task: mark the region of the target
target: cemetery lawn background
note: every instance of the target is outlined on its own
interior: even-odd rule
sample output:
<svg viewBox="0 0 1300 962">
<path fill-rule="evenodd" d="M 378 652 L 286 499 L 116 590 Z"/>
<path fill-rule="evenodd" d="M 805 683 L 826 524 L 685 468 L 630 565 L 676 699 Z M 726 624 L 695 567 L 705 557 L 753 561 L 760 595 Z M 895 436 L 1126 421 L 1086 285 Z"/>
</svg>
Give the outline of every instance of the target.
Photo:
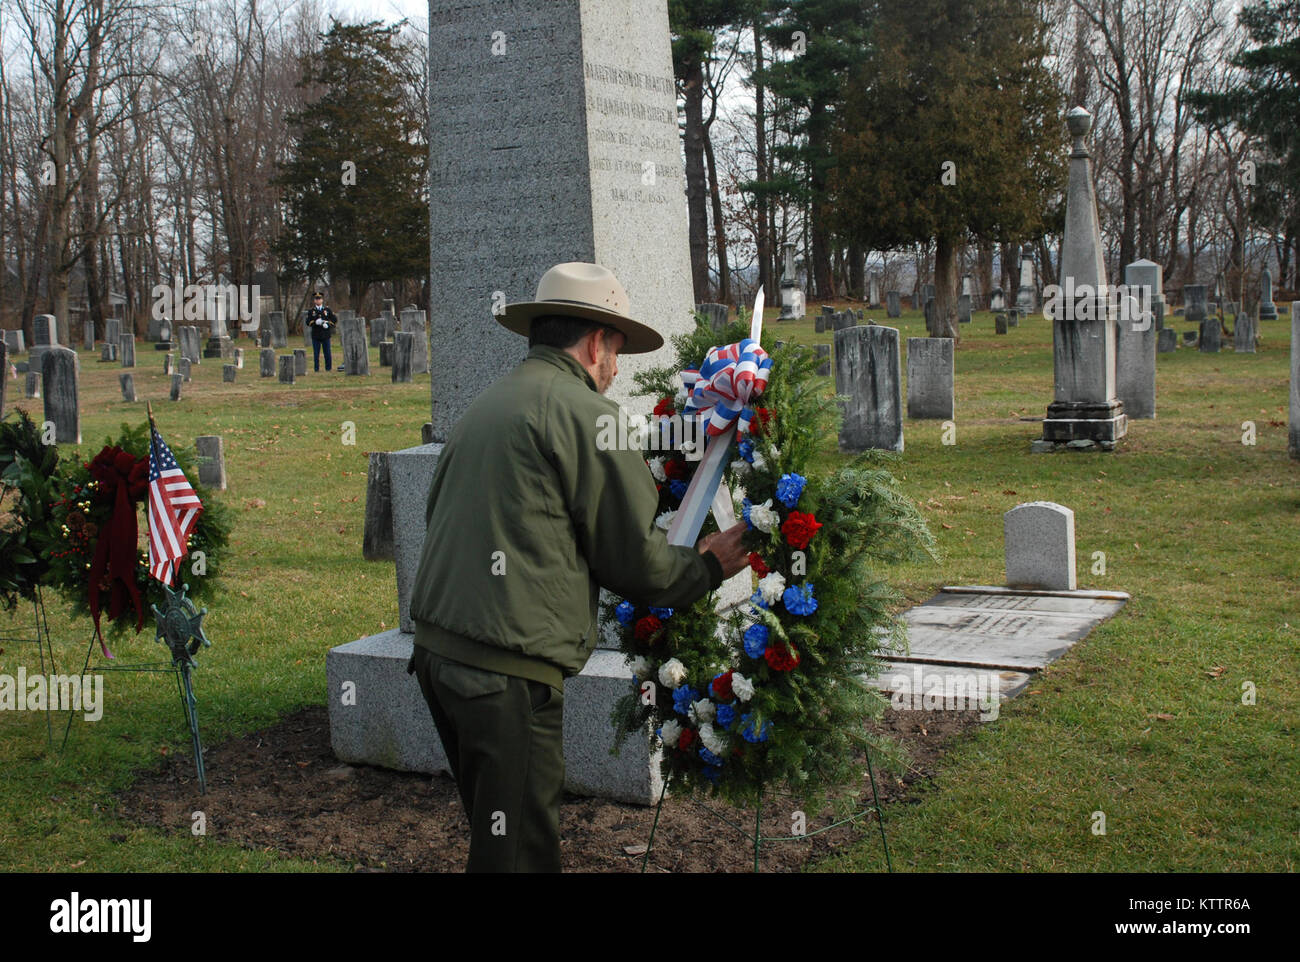
<svg viewBox="0 0 1300 962">
<path fill-rule="evenodd" d="M 1300 769 L 1296 759 L 1300 551 L 1300 466 L 1286 456 L 1289 318 L 1261 324 L 1261 353 L 1205 355 L 1185 348 L 1158 356 L 1157 420 L 1133 422 L 1119 453 L 1029 455 L 1030 444 L 1052 394 L 1051 330 L 1040 315 L 998 338 L 988 312 L 979 312 L 958 349 L 956 444 L 942 444 L 940 421 L 906 422 L 906 451 L 892 468 L 932 524 L 944 560 L 898 568 L 890 576 L 914 604 L 945 584 L 999 584 L 1004 580 L 1002 514 L 1019 502 L 1053 499 L 1075 510 L 1080 587 L 1127 590 L 1134 600 L 1031 683 L 993 722 L 965 726 L 921 780 L 887 773 L 886 826 L 895 869 L 1022 871 L 1295 871 L 1300 860 Z M 429 412 L 429 377 L 393 386 L 371 350 L 371 378 L 312 372 L 292 387 L 257 378 L 255 351 L 235 384 L 222 384 L 219 361 L 199 364 L 181 402 L 169 403 L 160 356 L 141 341 L 135 375 L 138 404 L 121 402 L 115 365 L 81 351 L 83 461 L 126 421 L 139 423 L 151 398 L 162 435 L 177 448 L 201 434 L 223 434 L 235 526 L 221 594 L 204 621 L 214 647 L 201 652 L 195 682 L 211 780 L 218 748 L 303 710 L 322 712 L 327 649 L 394 625 L 395 573 L 391 562 L 364 562 L 360 555 L 368 452 L 416 445 Z M 190 770 L 189 743 L 170 676 L 106 673 L 103 720 L 90 725 L 77 716 L 66 752 L 47 752 L 45 717 L 36 711 L 0 714 L 0 871 L 347 871 L 352 864 L 332 857 L 302 858 L 221 841 L 222 810 L 208 810 L 209 836 L 194 837 L 187 818 L 160 830 L 125 818 L 122 797 L 167 769 Z M 59 598 L 46 596 L 59 671 L 81 669 L 90 623 L 70 623 Z M 876 827 L 865 825 L 858 842 L 811 866 L 823 870 L 884 870 Z M 112 645 L 121 664 L 161 659 L 149 617 L 144 632 Z M 34 645 L 0 640 L 0 672 L 38 671 Z M 777 338 L 829 344 L 808 319 L 778 324 L 772 310 L 764 328 Z M 31 605 L 0 616 L 0 633 L 30 633 Z M 40 417 L 41 402 L 22 400 L 22 380 L 8 382 L 9 403 Z M 925 335 L 922 319 L 912 312 L 895 321 L 904 337 Z M 356 424 L 356 445 L 342 444 L 343 421 Z M 1244 421 L 1255 422 L 1256 444 L 1242 444 Z M 824 456 L 827 467 L 841 459 L 830 437 Z M 1094 834 L 1094 812 L 1104 812 L 1106 835 Z M 1105 552 L 1105 574 L 1094 573 L 1094 552 Z M 1256 704 L 1242 704 L 1246 681 L 1256 689 Z"/>
</svg>

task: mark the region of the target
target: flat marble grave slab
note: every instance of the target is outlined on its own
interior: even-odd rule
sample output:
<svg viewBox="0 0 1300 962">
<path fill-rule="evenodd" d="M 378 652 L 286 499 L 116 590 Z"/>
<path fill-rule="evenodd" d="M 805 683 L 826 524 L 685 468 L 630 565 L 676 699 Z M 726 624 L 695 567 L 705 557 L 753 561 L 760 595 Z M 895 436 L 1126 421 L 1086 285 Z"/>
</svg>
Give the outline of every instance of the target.
<svg viewBox="0 0 1300 962">
<path fill-rule="evenodd" d="M 886 651 L 882 656 L 895 662 L 952 665 L 1033 673 L 1058 658 L 1093 629 L 1120 610 L 1131 596 L 1123 592 L 1087 591 L 1030 591 L 988 586 L 944 586 L 934 598 L 905 612 L 901 619 L 908 625 L 909 649 Z"/>
</svg>

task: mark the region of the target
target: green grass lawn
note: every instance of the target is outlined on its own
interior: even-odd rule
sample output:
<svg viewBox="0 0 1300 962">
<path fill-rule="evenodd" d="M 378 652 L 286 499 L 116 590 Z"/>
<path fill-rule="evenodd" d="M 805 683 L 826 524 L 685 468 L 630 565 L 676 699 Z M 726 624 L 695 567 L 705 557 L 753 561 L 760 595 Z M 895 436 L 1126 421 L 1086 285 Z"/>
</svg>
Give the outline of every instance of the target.
<svg viewBox="0 0 1300 962">
<path fill-rule="evenodd" d="M 940 422 L 906 422 L 906 450 L 894 467 L 905 489 L 921 506 L 940 542 L 942 563 L 901 567 L 895 577 L 910 601 L 923 601 L 941 584 L 1003 582 L 1002 513 L 1022 501 L 1055 500 L 1075 510 L 1080 586 L 1128 591 L 1134 600 L 1003 707 L 1000 717 L 953 746 L 942 771 L 918 803 L 889 807 L 886 819 L 895 868 L 923 870 L 1086 871 L 1295 870 L 1300 857 L 1300 777 L 1296 749 L 1300 574 L 1300 466 L 1286 455 L 1289 319 L 1263 323 L 1259 355 L 1205 355 L 1185 349 L 1158 356 L 1157 420 L 1133 422 L 1117 453 L 1029 454 L 1040 427 L 1019 418 L 1044 415 L 1052 393 L 1051 327 L 1039 316 L 996 338 L 990 313 L 978 313 L 957 351 L 956 444 L 943 445 Z M 392 386 L 372 350 L 370 379 L 313 373 L 291 387 L 258 378 L 255 351 L 234 385 L 222 384 L 217 360 L 198 365 L 182 402 L 169 403 L 160 355 L 140 344 L 136 394 L 152 401 L 161 432 L 177 447 L 204 433 L 224 435 L 235 526 L 223 594 L 204 622 L 214 646 L 200 655 L 196 683 L 206 744 L 251 731 L 325 697 L 325 652 L 336 645 L 392 627 L 396 619 L 394 566 L 360 559 L 368 451 L 411 447 L 429 416 L 429 378 Z M 169 676 L 109 673 L 102 721 L 76 722 L 67 752 L 47 753 L 44 717 L 34 713 L 0 714 L 0 870 L 340 870 L 347 865 L 305 862 L 194 837 L 188 823 L 166 831 L 141 829 L 116 817 L 113 794 L 165 754 L 188 753 L 188 741 Z M 145 406 L 120 401 L 116 366 L 82 353 L 83 460 L 125 421 L 142 422 Z M 80 669 L 90 625 L 69 622 L 57 597 L 48 600 L 60 670 Z M 822 868 L 871 871 L 885 867 L 873 829 L 859 849 Z M 121 662 L 157 660 L 164 652 L 149 629 L 115 648 Z M 825 343 L 809 319 L 779 324 L 771 311 L 766 325 L 778 338 Z M 38 665 L 34 646 L 3 640 L 0 673 Z M 21 631 L 30 624 L 31 606 L 0 618 L 0 632 Z M 39 413 L 40 402 L 22 401 L 21 381 L 9 383 L 9 402 Z M 918 314 L 896 321 L 904 337 L 925 334 Z M 1245 421 L 1255 423 L 1256 444 L 1241 444 Z M 1092 833 L 1096 811 L 1105 813 L 1106 835 Z M 347 421 L 355 425 L 356 445 L 341 443 Z M 1255 705 L 1241 703 L 1245 682 L 1255 686 Z M 1096 552 L 1105 554 L 1105 574 L 1093 573 Z M 826 460 L 840 458 L 828 437 Z"/>
</svg>

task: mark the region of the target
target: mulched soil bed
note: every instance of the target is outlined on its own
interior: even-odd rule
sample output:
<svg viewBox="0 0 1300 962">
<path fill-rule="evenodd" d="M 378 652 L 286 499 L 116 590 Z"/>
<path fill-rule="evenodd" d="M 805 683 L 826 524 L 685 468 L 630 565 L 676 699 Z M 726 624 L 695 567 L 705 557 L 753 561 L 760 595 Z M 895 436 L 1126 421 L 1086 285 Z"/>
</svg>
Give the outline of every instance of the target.
<svg viewBox="0 0 1300 962">
<path fill-rule="evenodd" d="M 119 813 L 128 821 L 189 835 L 192 812 L 201 808 L 207 816 L 207 837 L 359 871 L 462 872 L 468 852 L 468 827 L 452 779 L 342 764 L 331 754 L 326 709 L 318 706 L 298 711 L 272 727 L 205 750 L 209 794 L 198 795 L 192 757 L 179 747 L 154 771 L 145 773 L 119 797 Z M 668 798 L 655 837 L 649 872 L 737 872 L 753 870 L 752 846 L 717 815 L 753 831 L 754 813 L 708 802 L 708 810 L 689 798 Z M 655 812 L 652 808 L 567 795 L 561 813 L 563 868 L 571 872 L 638 872 Z M 875 728 L 901 741 L 910 761 L 905 775 L 875 772 L 888 827 L 889 804 L 916 800 L 915 783 L 935 777 L 949 741 L 978 724 L 978 712 L 887 712 Z M 798 842 L 769 843 L 762 847 L 762 871 L 794 872 L 866 836 L 879 848 L 879 831 L 872 816 Z M 792 802 L 775 798 L 765 808 L 763 833 L 774 836 L 791 835 Z M 808 815 L 806 830 L 811 833 L 832 820 Z M 864 764 L 863 791 L 871 799 Z"/>
</svg>

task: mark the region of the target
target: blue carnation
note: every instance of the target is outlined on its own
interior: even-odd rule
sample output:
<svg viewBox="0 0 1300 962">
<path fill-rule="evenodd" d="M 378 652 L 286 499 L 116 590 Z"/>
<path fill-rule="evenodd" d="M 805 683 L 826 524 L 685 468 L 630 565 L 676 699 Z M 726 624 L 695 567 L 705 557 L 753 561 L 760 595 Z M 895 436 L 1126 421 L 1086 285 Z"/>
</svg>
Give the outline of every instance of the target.
<svg viewBox="0 0 1300 962">
<path fill-rule="evenodd" d="M 702 775 L 709 780 L 712 784 L 717 785 L 721 775 L 721 770 L 713 766 L 707 766 L 701 769 Z"/>
<path fill-rule="evenodd" d="M 809 615 L 817 610 L 818 604 L 813 595 L 813 584 L 809 581 L 799 586 L 787 588 L 783 594 L 782 601 L 787 611 L 794 615 L 805 616 Z"/>
<path fill-rule="evenodd" d="M 699 748 L 699 754 L 701 758 L 707 765 L 714 766 L 722 766 L 723 760 L 704 747 Z"/>
<path fill-rule="evenodd" d="M 751 464 L 753 463 L 754 449 L 754 443 L 750 440 L 746 439 L 739 442 L 738 447 L 739 454 L 742 459 Z"/>
<path fill-rule="evenodd" d="M 756 589 L 751 597 L 750 602 L 758 608 L 768 609 L 768 605 L 763 599 L 761 591 Z"/>
<path fill-rule="evenodd" d="M 776 486 L 776 498 L 789 509 L 793 509 L 798 502 L 807 482 L 806 478 L 796 473 L 789 473 L 782 475 Z"/>
<path fill-rule="evenodd" d="M 769 720 L 764 722 L 760 733 L 755 734 L 751 720 L 751 714 L 747 713 L 741 717 L 741 724 L 746 726 L 742 732 L 742 737 L 750 743 L 767 742 L 773 723 Z"/>
<path fill-rule="evenodd" d="M 742 499 L 742 517 L 749 530 L 754 529 L 750 518 L 750 512 L 753 504 L 747 496 L 746 498 Z"/>
<path fill-rule="evenodd" d="M 632 624 L 634 617 L 635 607 L 629 602 L 625 600 L 618 604 L 615 611 L 618 621 L 624 625 L 628 625 Z"/>
<path fill-rule="evenodd" d="M 729 704 L 721 704 L 716 708 L 715 715 L 715 723 L 720 727 L 728 730 L 736 715 L 736 709 Z"/>
<path fill-rule="evenodd" d="M 669 482 L 670 491 L 676 499 L 681 500 L 684 496 L 688 488 L 687 482 L 680 480 L 673 480 Z"/>
<path fill-rule="evenodd" d="M 649 612 L 662 620 L 666 620 L 672 617 L 674 613 L 674 608 L 649 607 Z"/>
<path fill-rule="evenodd" d="M 673 694 L 674 710 L 680 714 L 687 715 L 692 702 L 699 699 L 699 693 L 694 689 L 688 686 L 681 686 L 674 690 Z"/>
<path fill-rule="evenodd" d="M 743 635 L 744 650 L 749 657 L 756 659 L 761 658 L 766 650 L 769 634 L 767 625 L 755 624 L 746 629 Z"/>
</svg>

